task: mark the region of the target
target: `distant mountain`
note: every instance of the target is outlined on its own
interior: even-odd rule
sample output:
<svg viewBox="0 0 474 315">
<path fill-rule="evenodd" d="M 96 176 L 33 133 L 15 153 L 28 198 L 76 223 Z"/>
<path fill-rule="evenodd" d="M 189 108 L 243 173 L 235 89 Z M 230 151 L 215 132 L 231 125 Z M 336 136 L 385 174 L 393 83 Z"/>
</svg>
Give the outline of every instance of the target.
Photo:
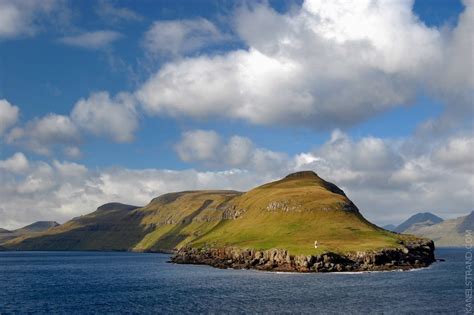
<svg viewBox="0 0 474 315">
<path fill-rule="evenodd" d="M 4 242 L 6 241 L 20 236 L 43 232 L 51 228 L 60 225 L 54 221 L 38 221 L 31 224 L 15 230 L 10 231 L 2 228 L 0 228 L 0 242 Z"/>
<path fill-rule="evenodd" d="M 409 233 L 408 231 L 411 229 L 418 229 L 424 227 L 429 226 L 443 222 L 443 219 L 429 212 L 419 213 L 412 216 L 408 219 L 396 227 L 393 231 L 400 233 Z"/>
<path fill-rule="evenodd" d="M 459 217 L 454 219 L 446 220 L 437 224 L 426 226 L 419 226 L 415 225 L 406 231 L 406 233 L 424 237 L 432 239 L 435 243 L 436 246 L 457 247 L 465 246 L 465 236 L 466 230 L 474 231 L 474 211 L 469 214 L 470 215 Z"/>
<path fill-rule="evenodd" d="M 57 222 L 53 221 L 38 221 L 31 224 L 14 231 L 37 232 L 39 232 L 47 230 L 50 228 L 55 227 L 59 225 Z"/>
<path fill-rule="evenodd" d="M 458 232 L 463 233 L 465 233 L 467 229 L 468 230 L 473 230 L 474 224 L 474 211 L 473 211 L 463 219 L 461 224 L 458 227 Z"/>
<path fill-rule="evenodd" d="M 396 228 L 397 227 L 393 224 L 389 224 L 382 227 L 382 228 L 389 231 L 394 231 Z"/>
</svg>

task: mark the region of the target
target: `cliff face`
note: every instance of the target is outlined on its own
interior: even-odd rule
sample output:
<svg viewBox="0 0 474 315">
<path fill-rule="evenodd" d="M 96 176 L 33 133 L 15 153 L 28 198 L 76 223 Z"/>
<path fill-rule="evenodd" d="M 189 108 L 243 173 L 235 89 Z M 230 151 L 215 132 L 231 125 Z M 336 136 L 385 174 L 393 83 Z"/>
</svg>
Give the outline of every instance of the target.
<svg viewBox="0 0 474 315">
<path fill-rule="evenodd" d="M 434 252 L 434 243 L 425 239 L 410 243 L 403 243 L 400 248 L 385 249 L 376 251 L 358 252 L 349 254 L 339 254 L 330 252 L 317 255 L 291 255 L 287 250 L 279 249 L 274 249 L 261 251 L 253 249 L 241 249 L 232 247 L 209 249 L 183 248 L 172 257 L 171 262 L 185 264 L 202 264 L 220 268 L 253 269 L 269 271 L 304 272 L 378 271 L 419 268 L 428 266 L 435 261 Z"/>
</svg>

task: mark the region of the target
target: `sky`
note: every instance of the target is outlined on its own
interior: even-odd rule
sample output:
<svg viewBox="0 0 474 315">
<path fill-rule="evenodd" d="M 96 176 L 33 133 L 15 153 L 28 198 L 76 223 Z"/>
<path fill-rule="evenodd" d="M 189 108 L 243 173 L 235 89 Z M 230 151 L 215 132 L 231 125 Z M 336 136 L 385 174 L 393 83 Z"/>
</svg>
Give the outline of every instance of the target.
<svg viewBox="0 0 474 315">
<path fill-rule="evenodd" d="M 145 206 L 154 196 L 173 191 L 211 188 L 245 190 L 300 170 L 311 170 L 342 188 L 366 218 L 378 224 L 399 223 L 414 213 L 429 211 L 448 219 L 474 211 L 474 115 L 474 62 L 473 58 L 474 0 L 374 0 L 236 1 L 220 0 L 158 1 L 144 0 L 134 1 L 0 0 L 0 227 L 14 229 L 38 220 L 55 220 L 62 223 L 73 217 L 91 212 L 102 204 L 113 201 Z"/>
</svg>

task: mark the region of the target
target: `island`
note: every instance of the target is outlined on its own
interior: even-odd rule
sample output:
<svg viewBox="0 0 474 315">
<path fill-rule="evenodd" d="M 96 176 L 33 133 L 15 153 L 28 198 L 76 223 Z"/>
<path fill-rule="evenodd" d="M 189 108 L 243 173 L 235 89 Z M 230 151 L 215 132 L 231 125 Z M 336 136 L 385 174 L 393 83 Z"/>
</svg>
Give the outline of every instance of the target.
<svg viewBox="0 0 474 315">
<path fill-rule="evenodd" d="M 112 203 L 101 206 L 95 211 L 39 233 L 23 235 L 0 244 L 6 250 L 78 250 L 162 252 L 172 253 L 171 262 L 182 264 L 203 264 L 221 268 L 244 268 L 271 271 L 315 272 L 374 271 L 419 268 L 428 266 L 435 261 L 433 240 L 392 232 L 376 226 L 364 218 L 357 207 L 339 187 L 319 177 L 314 171 L 303 171 L 291 174 L 279 180 L 262 185 L 244 193 L 230 190 L 185 191 L 165 194 L 154 199 L 147 205 L 143 207 Z"/>
</svg>

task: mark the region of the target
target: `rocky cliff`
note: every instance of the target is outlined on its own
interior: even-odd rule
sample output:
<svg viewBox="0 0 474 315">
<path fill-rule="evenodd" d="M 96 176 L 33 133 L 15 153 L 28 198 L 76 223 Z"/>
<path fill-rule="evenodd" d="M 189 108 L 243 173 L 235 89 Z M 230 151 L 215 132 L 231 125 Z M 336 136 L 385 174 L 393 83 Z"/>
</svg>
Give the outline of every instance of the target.
<svg viewBox="0 0 474 315">
<path fill-rule="evenodd" d="M 412 243 L 403 243 L 400 248 L 392 248 L 373 251 L 358 252 L 343 254 L 329 252 L 316 255 L 291 255 L 287 250 L 281 249 L 260 250 L 250 249 L 241 249 L 233 247 L 200 249 L 184 247 L 171 258 L 172 262 L 180 264 L 203 264 L 219 268 L 254 269 L 268 271 L 303 272 L 333 272 L 356 271 L 380 271 L 419 268 L 428 266 L 435 261 L 433 242 L 428 240 L 420 240 Z"/>
</svg>

